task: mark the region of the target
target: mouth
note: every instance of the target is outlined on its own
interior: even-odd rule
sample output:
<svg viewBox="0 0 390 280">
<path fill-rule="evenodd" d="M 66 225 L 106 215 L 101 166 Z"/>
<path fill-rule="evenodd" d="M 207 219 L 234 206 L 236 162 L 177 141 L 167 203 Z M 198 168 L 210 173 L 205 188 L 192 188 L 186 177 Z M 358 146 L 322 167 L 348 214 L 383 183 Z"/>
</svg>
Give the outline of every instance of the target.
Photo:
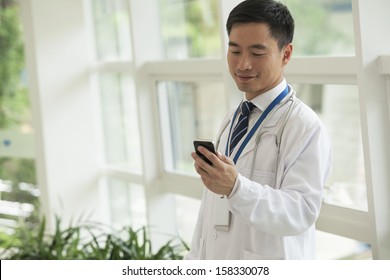
<svg viewBox="0 0 390 280">
<path fill-rule="evenodd" d="M 242 82 L 247 82 L 252 80 L 256 78 L 256 76 L 254 75 L 248 75 L 240 74 L 236 74 L 237 79 Z"/>
</svg>

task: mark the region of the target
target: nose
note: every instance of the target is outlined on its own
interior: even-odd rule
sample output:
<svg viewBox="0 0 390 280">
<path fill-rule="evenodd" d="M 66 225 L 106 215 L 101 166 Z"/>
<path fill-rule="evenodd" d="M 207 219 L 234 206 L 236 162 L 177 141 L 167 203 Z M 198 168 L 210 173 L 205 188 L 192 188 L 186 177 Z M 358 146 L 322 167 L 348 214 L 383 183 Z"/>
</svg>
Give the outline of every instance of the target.
<svg viewBox="0 0 390 280">
<path fill-rule="evenodd" d="M 250 58 L 249 55 L 243 54 L 242 54 L 239 59 L 237 67 L 238 69 L 239 70 L 243 71 L 247 70 L 251 70 L 252 68 L 252 63 Z"/>
</svg>

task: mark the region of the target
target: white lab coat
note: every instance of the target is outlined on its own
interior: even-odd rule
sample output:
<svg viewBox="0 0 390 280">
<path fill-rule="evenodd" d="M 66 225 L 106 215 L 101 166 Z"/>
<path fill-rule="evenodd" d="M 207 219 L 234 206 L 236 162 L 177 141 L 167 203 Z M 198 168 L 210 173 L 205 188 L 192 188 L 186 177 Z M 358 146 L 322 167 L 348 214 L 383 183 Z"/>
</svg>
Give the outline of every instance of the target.
<svg viewBox="0 0 390 280">
<path fill-rule="evenodd" d="M 289 94 L 272 112 L 246 146 L 236 164 L 239 174 L 231 194 L 226 200 L 229 217 L 229 226 L 218 226 L 216 215 L 217 201 L 222 198 L 205 188 L 190 251 L 185 259 L 315 259 L 315 222 L 319 215 L 322 198 L 322 188 L 331 168 L 331 144 L 324 127 L 315 113 L 295 97 L 294 91 L 291 87 Z M 229 131 L 229 124 L 233 116 L 234 110 L 230 110 L 223 122 L 219 137 L 218 151 L 224 154 Z M 260 142 L 256 148 L 256 141 Z"/>
</svg>

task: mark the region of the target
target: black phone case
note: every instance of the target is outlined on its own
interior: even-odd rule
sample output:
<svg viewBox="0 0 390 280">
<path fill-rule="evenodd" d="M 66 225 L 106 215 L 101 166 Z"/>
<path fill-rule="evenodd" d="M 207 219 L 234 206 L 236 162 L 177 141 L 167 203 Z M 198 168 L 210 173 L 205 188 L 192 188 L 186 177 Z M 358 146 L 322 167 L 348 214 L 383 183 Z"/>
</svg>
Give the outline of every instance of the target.
<svg viewBox="0 0 390 280">
<path fill-rule="evenodd" d="M 213 142 L 212 141 L 202 140 L 195 140 L 194 143 L 195 152 L 205 161 L 209 164 L 212 165 L 212 163 L 202 154 L 198 151 L 198 147 L 201 146 L 205 147 L 208 150 L 215 154 L 216 154 Z"/>
</svg>

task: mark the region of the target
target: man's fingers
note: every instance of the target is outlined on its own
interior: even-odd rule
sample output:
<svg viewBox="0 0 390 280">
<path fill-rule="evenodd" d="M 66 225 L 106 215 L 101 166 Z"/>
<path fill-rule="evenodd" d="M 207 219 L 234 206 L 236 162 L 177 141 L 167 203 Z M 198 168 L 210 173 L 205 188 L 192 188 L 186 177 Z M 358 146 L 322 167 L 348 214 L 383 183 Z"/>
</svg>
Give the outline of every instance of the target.
<svg viewBox="0 0 390 280">
<path fill-rule="evenodd" d="M 198 149 L 198 151 L 202 154 L 210 161 L 214 164 L 215 163 L 217 163 L 217 158 L 215 154 L 211 152 L 207 149 L 202 146 L 199 146 Z"/>
<path fill-rule="evenodd" d="M 230 165 L 234 165 L 233 161 L 230 158 L 219 152 L 218 153 L 218 158 L 223 162 Z"/>
</svg>

